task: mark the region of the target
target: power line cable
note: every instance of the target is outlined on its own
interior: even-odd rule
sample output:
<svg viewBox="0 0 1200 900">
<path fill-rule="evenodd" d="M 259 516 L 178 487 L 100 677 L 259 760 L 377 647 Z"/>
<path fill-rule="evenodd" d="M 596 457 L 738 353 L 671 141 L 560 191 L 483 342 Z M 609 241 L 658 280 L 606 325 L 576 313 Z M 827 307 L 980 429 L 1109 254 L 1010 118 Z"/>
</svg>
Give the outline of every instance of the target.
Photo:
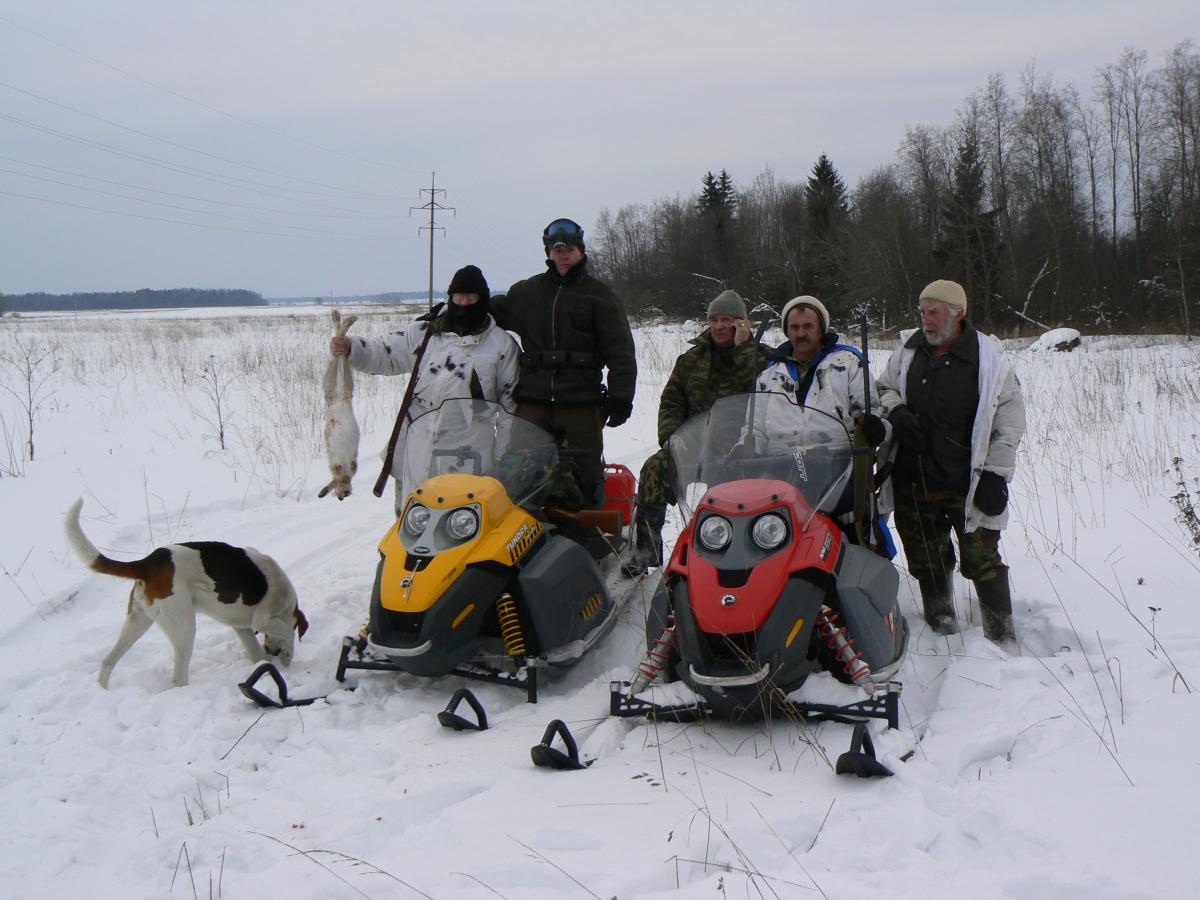
<svg viewBox="0 0 1200 900">
<path fill-rule="evenodd" d="M 244 204 L 161 190 L 44 165 L 0 154 L 0 159 L 5 161 L 73 177 L 159 195 L 255 211 L 298 216 L 369 221 L 386 221 L 408 218 L 397 214 L 365 214 L 351 215 L 290 210 Z"/>
<path fill-rule="evenodd" d="M 362 211 L 283 195 L 263 188 L 268 187 L 298 193 L 315 193 L 298 189 L 272 185 L 267 185 L 186 165 L 131 151 L 68 133 L 0 112 L 0 119 L 72 142 L 163 169 L 240 190 L 244 190 L 295 203 L 303 203 L 314 207 L 352 213 Z"/>
<path fill-rule="evenodd" d="M 349 197 L 356 195 L 364 199 L 394 201 L 402 198 L 368 193 L 293 176 L 256 166 L 206 151 L 134 128 L 51 99 L 0 80 L 0 86 L 48 104 L 105 124 L 167 145 L 226 163 L 239 166 L 256 172 L 274 177 L 332 190 Z"/>
<path fill-rule="evenodd" d="M 281 227 L 310 232 L 307 236 L 349 237 L 373 239 L 386 239 L 390 236 L 362 235 L 363 234 L 326 231 L 282 223 L 266 221 L 204 210 L 148 199 L 134 197 L 83 185 L 75 185 L 54 179 L 0 167 L 0 172 L 6 173 L 80 190 L 84 190 L 119 199 L 165 207 L 182 211 L 272 227 Z"/>
<path fill-rule="evenodd" d="M 296 137 L 226 111 L 163 86 L 69 46 L 21 24 L 0 14 L 0 21 L 96 64 L 174 97 L 195 105 L 248 126 L 296 143 L 359 162 L 386 168 L 409 175 L 417 174 L 417 172 L 404 170 L 394 165 L 347 153 Z"/>
<path fill-rule="evenodd" d="M 107 209 L 7 191 L 0 191 L 0 196 L 8 196 L 62 206 L 139 219 L 200 228 L 249 234 L 289 238 L 339 240 L 350 241 L 415 240 L 418 237 L 377 237 L 355 238 L 324 237 L 316 235 L 291 234 L 268 232 L 204 223 L 197 223 Z"/>
</svg>

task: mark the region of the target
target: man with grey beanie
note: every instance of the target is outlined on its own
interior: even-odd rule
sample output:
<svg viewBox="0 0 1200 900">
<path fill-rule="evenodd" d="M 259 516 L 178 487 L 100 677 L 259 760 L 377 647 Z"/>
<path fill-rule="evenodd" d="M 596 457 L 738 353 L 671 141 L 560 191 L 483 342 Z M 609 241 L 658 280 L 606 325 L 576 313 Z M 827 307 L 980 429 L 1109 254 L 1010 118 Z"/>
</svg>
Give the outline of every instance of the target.
<svg viewBox="0 0 1200 900">
<path fill-rule="evenodd" d="M 766 359 L 769 350 L 752 339 L 744 301 L 734 290 L 724 290 L 708 305 L 709 328 L 691 341 L 692 347 L 677 358 L 660 400 L 658 423 L 659 450 L 647 459 L 640 472 L 635 519 L 635 547 L 623 566 L 627 575 L 635 577 L 663 563 L 662 534 L 667 506 L 677 503 L 672 486 L 674 481 L 666 443 L 678 427 L 690 417 L 708 410 L 716 400 L 729 395 L 753 391 L 756 375 Z"/>
<path fill-rule="evenodd" d="M 933 630 L 944 635 L 957 631 L 952 575 L 956 557 L 950 538 L 952 530 L 957 539 L 962 575 L 973 582 L 979 598 L 985 637 L 1002 646 L 1013 648 L 1015 641 L 1008 570 L 999 553 L 1000 533 L 1007 523 L 1008 487 L 1015 468 L 1017 448 L 1025 430 L 1025 410 L 1020 384 L 997 339 L 977 331 L 966 319 L 968 300 L 959 283 L 942 279 L 927 284 L 919 298 L 920 329 L 903 338 L 901 351 L 893 354 L 879 383 L 880 399 L 893 429 L 896 448 L 892 477 L 884 484 L 883 503 L 894 498 L 896 527 L 904 547 L 909 571 L 918 580 L 925 619 Z"/>
</svg>

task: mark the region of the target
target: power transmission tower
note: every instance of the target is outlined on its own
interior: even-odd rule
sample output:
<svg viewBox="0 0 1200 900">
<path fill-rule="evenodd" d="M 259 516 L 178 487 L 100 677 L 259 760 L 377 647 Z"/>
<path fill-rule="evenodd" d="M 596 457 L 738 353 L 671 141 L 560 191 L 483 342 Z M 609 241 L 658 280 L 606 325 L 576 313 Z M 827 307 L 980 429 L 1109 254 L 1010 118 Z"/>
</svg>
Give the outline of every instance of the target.
<svg viewBox="0 0 1200 900">
<path fill-rule="evenodd" d="M 429 293 L 428 300 L 429 310 L 432 311 L 433 305 L 433 270 L 434 248 L 434 231 L 441 230 L 444 234 L 445 228 L 436 224 L 435 215 L 437 211 L 449 211 L 453 214 L 457 214 L 455 208 L 441 205 L 437 199 L 438 194 L 445 195 L 445 190 L 436 188 L 436 172 L 432 172 L 431 177 L 431 187 L 427 189 L 423 188 L 418 188 L 420 195 L 429 194 L 429 200 L 426 204 L 416 207 L 410 207 L 410 213 L 416 209 L 429 211 L 429 221 L 428 225 L 419 226 L 418 233 L 426 229 L 429 229 Z"/>
</svg>

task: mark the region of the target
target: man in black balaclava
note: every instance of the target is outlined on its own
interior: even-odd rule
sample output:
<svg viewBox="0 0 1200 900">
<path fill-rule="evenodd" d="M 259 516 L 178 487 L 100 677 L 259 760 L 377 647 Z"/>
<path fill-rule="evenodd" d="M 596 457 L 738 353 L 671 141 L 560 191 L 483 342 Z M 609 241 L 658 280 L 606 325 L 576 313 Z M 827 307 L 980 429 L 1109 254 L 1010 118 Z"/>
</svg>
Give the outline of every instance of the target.
<svg viewBox="0 0 1200 900">
<path fill-rule="evenodd" d="M 330 351 L 334 357 L 348 355 L 351 368 L 360 373 L 387 375 L 411 374 L 417 380 L 405 418 L 408 422 L 454 398 L 472 398 L 500 404 L 509 414 L 515 411 L 514 391 L 517 383 L 520 349 L 515 339 L 496 324 L 490 314 L 490 292 L 480 268 L 470 264 L 456 271 L 448 288 L 449 303 L 433 321 L 421 317 L 382 339 L 356 335 L 331 338 Z M 396 513 L 400 515 L 407 495 L 417 485 L 405 472 L 406 426 L 393 456 L 392 473 L 396 481 Z"/>
<path fill-rule="evenodd" d="M 455 272 L 447 291 L 449 303 L 445 313 L 448 329 L 460 335 L 473 334 L 481 330 L 487 322 L 490 300 L 490 290 L 481 270 L 473 265 L 468 265 Z"/>
</svg>

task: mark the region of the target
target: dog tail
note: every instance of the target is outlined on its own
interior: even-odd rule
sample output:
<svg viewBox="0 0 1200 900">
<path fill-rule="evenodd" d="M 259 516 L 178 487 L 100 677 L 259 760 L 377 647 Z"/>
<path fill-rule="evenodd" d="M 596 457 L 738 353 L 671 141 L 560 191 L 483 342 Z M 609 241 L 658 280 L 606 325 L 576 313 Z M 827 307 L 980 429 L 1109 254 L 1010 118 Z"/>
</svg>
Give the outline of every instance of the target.
<svg viewBox="0 0 1200 900">
<path fill-rule="evenodd" d="M 151 578 L 155 569 L 160 568 L 161 562 L 154 554 L 142 560 L 127 562 L 123 562 L 107 558 L 87 537 L 80 526 L 80 514 L 83 502 L 83 498 L 78 498 L 67 511 L 65 522 L 65 531 L 68 542 L 75 555 L 92 570 L 104 574 L 145 581 Z"/>
</svg>

